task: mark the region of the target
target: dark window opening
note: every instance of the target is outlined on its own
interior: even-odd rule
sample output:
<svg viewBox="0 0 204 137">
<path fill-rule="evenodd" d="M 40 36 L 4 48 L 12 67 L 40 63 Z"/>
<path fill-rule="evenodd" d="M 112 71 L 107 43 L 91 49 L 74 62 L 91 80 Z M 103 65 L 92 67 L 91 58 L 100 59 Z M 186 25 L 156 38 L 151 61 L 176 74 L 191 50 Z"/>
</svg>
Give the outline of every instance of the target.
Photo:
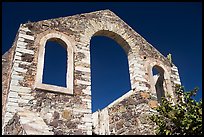
<svg viewBox="0 0 204 137">
<path fill-rule="evenodd" d="M 91 55 L 91 83 L 92 105 L 92 112 L 94 112 L 98 110 L 98 109 L 102 109 L 123 95 L 129 91 L 130 91 L 131 87 L 129 73 L 128 61 L 127 56 L 123 48 L 111 38 L 103 36 L 94 36 L 91 40 L 91 45 L 90 49 Z"/>
<path fill-rule="evenodd" d="M 165 95 L 164 88 L 163 84 L 164 86 L 164 71 L 161 67 L 157 66 L 154 66 L 152 70 L 153 71 L 153 75 L 155 86 L 155 88 L 157 96 L 158 102 L 161 103 L 162 97 L 166 96 Z"/>
<path fill-rule="evenodd" d="M 49 84 L 59 86 L 66 87 L 66 83 L 67 59 L 67 52 L 65 48 L 63 46 L 56 42 L 52 41 L 47 41 L 45 47 L 44 65 L 43 72 L 43 78 L 42 83 L 47 84 Z"/>
</svg>

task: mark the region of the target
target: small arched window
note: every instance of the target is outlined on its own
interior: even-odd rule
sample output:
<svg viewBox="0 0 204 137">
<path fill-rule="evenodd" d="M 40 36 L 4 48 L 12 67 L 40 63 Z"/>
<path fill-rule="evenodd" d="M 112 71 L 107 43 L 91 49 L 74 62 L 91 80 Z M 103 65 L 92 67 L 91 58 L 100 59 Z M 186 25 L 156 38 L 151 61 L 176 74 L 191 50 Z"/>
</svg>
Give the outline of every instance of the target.
<svg viewBox="0 0 204 137">
<path fill-rule="evenodd" d="M 35 44 L 39 46 L 38 60 L 37 67 L 37 71 L 35 84 L 35 88 L 38 89 L 49 91 L 62 93 L 69 94 L 73 94 L 73 48 L 74 42 L 66 35 L 62 33 L 56 32 L 52 32 L 54 33 L 49 33 L 45 35 L 45 33 L 39 34 L 36 39 L 36 43 Z M 53 41 L 58 43 L 63 46 L 66 50 L 67 53 L 66 62 L 67 65 L 60 67 L 66 67 L 66 85 L 65 87 L 60 85 L 61 86 L 51 84 L 47 84 L 43 82 L 43 74 L 45 58 L 45 46 L 48 41 Z"/>
<path fill-rule="evenodd" d="M 160 104 L 163 96 L 164 98 L 165 94 L 164 86 L 165 88 L 164 83 L 165 85 L 164 76 L 164 72 L 163 68 L 159 67 L 161 66 L 156 65 L 154 67 L 153 65 L 152 71 L 154 83 L 154 86 L 157 96 L 158 101 Z"/>
<path fill-rule="evenodd" d="M 45 50 L 44 63 L 43 72 L 43 76 L 42 83 L 47 84 L 55 85 L 64 87 L 68 87 L 70 85 L 66 85 L 66 72 L 67 64 L 67 54 L 66 47 L 65 47 L 59 43 L 60 39 L 55 40 L 51 39 L 49 39 L 46 43 Z"/>
</svg>

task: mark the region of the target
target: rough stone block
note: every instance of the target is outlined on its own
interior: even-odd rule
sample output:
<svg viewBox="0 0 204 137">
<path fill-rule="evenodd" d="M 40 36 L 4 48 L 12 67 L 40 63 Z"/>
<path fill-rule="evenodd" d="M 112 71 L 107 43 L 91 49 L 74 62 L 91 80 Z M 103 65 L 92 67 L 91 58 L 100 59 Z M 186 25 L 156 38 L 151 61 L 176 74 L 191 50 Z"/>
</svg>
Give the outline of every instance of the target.
<svg viewBox="0 0 204 137">
<path fill-rule="evenodd" d="M 154 100 L 152 100 L 148 102 L 148 105 L 152 108 L 156 108 L 158 106 L 158 102 Z"/>
<path fill-rule="evenodd" d="M 27 32 L 31 32 L 31 30 L 26 27 L 20 27 L 20 30 Z"/>
<path fill-rule="evenodd" d="M 25 53 L 33 55 L 34 53 L 34 51 L 26 49 L 20 48 L 16 48 L 16 51 L 23 53 Z"/>
<path fill-rule="evenodd" d="M 138 86 L 137 85 L 136 90 L 140 90 L 144 91 L 150 89 L 148 87 Z"/>
<path fill-rule="evenodd" d="M 26 40 L 23 38 L 18 38 L 17 43 L 19 41 L 20 42 L 24 42 Z"/>
<path fill-rule="evenodd" d="M 24 38 L 30 40 L 34 40 L 34 37 L 32 36 L 19 33 L 19 37 Z"/>
<path fill-rule="evenodd" d="M 91 82 L 88 81 L 76 80 L 77 85 L 78 84 L 87 85 L 91 85 Z"/>
<path fill-rule="evenodd" d="M 31 88 L 19 86 L 15 86 L 13 84 L 10 88 L 10 90 L 18 92 L 20 91 L 21 92 L 29 93 L 31 90 Z"/>
<path fill-rule="evenodd" d="M 9 98 L 9 102 L 13 102 L 18 103 L 18 100 L 20 99 L 16 98 Z"/>
<path fill-rule="evenodd" d="M 84 125 L 78 125 L 77 128 L 80 129 L 86 129 L 86 126 Z"/>
<path fill-rule="evenodd" d="M 9 106 L 11 106 L 18 107 L 18 103 L 16 102 L 12 102 L 9 100 L 10 101 L 6 104 Z"/>
<path fill-rule="evenodd" d="M 145 75 L 145 71 L 141 70 L 142 69 L 137 69 L 139 70 L 134 71 L 133 75 L 139 75 L 137 74 L 141 75 Z"/>
<path fill-rule="evenodd" d="M 13 69 L 12 75 L 16 75 L 19 76 L 20 74 L 20 72 L 18 72 L 14 70 Z M 17 79 L 12 79 L 15 80 Z M 20 81 L 19 79 L 18 81 Z"/>
<path fill-rule="evenodd" d="M 16 92 L 10 91 L 8 95 L 8 98 L 17 98 L 18 100 L 18 93 Z"/>
<path fill-rule="evenodd" d="M 27 44 L 28 46 L 28 43 L 21 41 L 17 41 L 17 47 L 21 46 L 22 47 L 26 47 Z"/>
<path fill-rule="evenodd" d="M 5 115 L 5 117 L 10 118 L 12 118 L 14 114 L 12 113 L 7 112 Z"/>
<path fill-rule="evenodd" d="M 92 106 L 90 102 L 87 102 L 87 108 L 91 109 Z"/>
<path fill-rule="evenodd" d="M 27 104 L 29 101 L 30 100 L 26 100 L 21 98 L 18 100 L 18 104 L 19 103 Z"/>
<path fill-rule="evenodd" d="M 80 67 L 82 66 L 77 66 L 76 65 L 75 70 L 86 72 L 89 72 L 90 74 L 90 68 Z"/>
<path fill-rule="evenodd" d="M 61 115 L 62 115 L 63 118 L 69 120 L 73 117 L 72 116 L 70 110 L 64 110 Z"/>
<path fill-rule="evenodd" d="M 11 85 L 19 86 L 19 81 L 17 80 L 13 80 L 12 78 L 11 83 Z"/>
<path fill-rule="evenodd" d="M 24 61 L 20 61 L 18 60 L 14 62 L 24 65 L 31 65 L 32 63 Z"/>
<path fill-rule="evenodd" d="M 18 45 L 18 48 L 22 49 L 26 49 L 27 47 L 22 45 Z"/>
<path fill-rule="evenodd" d="M 92 135 L 92 130 L 88 130 L 90 131 L 87 131 L 87 135 Z"/>
<path fill-rule="evenodd" d="M 16 52 L 15 55 L 17 56 L 21 56 L 23 55 L 19 52 Z"/>
<path fill-rule="evenodd" d="M 89 102 L 91 103 L 91 99 L 86 99 L 82 98 L 82 101 Z"/>
<path fill-rule="evenodd" d="M 147 80 L 143 78 L 139 77 L 135 77 L 135 80 L 138 81 L 147 82 Z"/>
<path fill-rule="evenodd" d="M 29 95 L 24 95 L 26 96 L 21 96 L 21 99 L 26 100 L 30 100 L 34 99 L 34 97 Z"/>
<path fill-rule="evenodd" d="M 84 58 L 80 61 L 83 63 L 90 64 L 90 60 L 88 59 L 84 59 Z"/>
<path fill-rule="evenodd" d="M 14 106 L 16 107 L 12 106 L 8 106 L 6 111 L 9 112 L 13 112 L 13 113 L 17 112 L 18 108 L 19 107 Z"/>
<path fill-rule="evenodd" d="M 140 93 L 141 95 L 144 99 L 148 99 L 150 97 L 149 93 L 145 92 L 142 92 Z"/>
<path fill-rule="evenodd" d="M 91 90 L 83 89 L 82 92 L 87 95 L 91 95 Z"/>
<path fill-rule="evenodd" d="M 73 111 L 84 113 L 91 113 L 91 109 L 80 109 L 74 108 Z"/>
<path fill-rule="evenodd" d="M 27 69 L 19 68 L 21 67 L 16 67 L 14 66 L 13 68 L 14 70 L 22 73 L 26 73 L 27 71 Z"/>
<path fill-rule="evenodd" d="M 21 60 L 21 57 L 17 56 L 14 56 L 14 60 Z"/>
</svg>

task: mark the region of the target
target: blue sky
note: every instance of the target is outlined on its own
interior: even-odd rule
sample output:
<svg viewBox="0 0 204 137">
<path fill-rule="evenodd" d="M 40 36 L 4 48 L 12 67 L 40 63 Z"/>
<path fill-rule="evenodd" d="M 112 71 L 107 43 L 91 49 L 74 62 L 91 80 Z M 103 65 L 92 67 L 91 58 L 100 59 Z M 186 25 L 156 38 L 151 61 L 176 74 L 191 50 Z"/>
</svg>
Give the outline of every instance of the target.
<svg viewBox="0 0 204 137">
<path fill-rule="evenodd" d="M 172 53 L 173 62 L 178 68 L 182 84 L 186 90 L 190 90 L 197 86 L 199 87 L 199 91 L 195 99 L 198 100 L 202 97 L 202 37 L 202 5 L 198 2 L 177 2 L 173 3 L 167 2 L 163 3 L 153 2 L 86 2 L 65 3 L 47 2 L 49 3 L 39 2 L 32 3 L 30 2 L 25 3 L 15 2 L 7 2 L 2 4 L 2 55 L 11 47 L 20 24 L 29 21 L 33 22 L 48 19 L 68 16 L 82 13 L 86 13 L 98 10 L 109 9 L 117 15 L 136 31 L 165 56 L 169 53 Z M 91 63 L 92 95 L 92 111 L 103 108 L 125 93 L 130 89 L 129 75 L 127 63 L 127 58 L 122 48 L 114 41 L 106 37 L 93 37 L 91 40 Z M 55 51 L 55 53 L 62 50 L 55 45 L 55 50 L 50 50 L 50 57 Z M 63 73 L 59 73 L 54 78 L 58 77 L 62 79 L 58 84 L 63 84 Z M 48 64 L 52 66 L 54 61 L 48 62 Z M 60 66 L 60 62 L 55 61 L 57 64 L 58 62 Z M 64 70 L 59 71 L 64 73 Z"/>
</svg>

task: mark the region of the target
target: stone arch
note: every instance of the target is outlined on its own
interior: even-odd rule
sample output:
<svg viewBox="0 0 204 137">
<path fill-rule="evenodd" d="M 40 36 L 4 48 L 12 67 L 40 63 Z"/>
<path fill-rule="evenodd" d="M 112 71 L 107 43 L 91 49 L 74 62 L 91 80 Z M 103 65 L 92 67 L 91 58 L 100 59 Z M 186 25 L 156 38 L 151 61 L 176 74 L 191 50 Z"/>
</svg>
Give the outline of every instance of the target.
<svg viewBox="0 0 204 137">
<path fill-rule="evenodd" d="M 123 49 L 124 50 L 127 55 L 131 49 L 131 48 L 127 42 L 126 40 L 125 42 L 125 39 L 121 37 L 121 36 L 116 33 L 112 31 L 106 30 L 100 30 L 98 31 L 92 35 L 92 37 L 97 36 L 105 36 L 110 38 L 117 42 Z"/>
<path fill-rule="evenodd" d="M 35 84 L 34 88 L 40 89 L 57 92 L 64 93 L 73 94 L 73 69 L 74 71 L 73 64 L 74 48 L 73 48 L 75 43 L 71 38 L 64 34 L 60 32 L 54 31 L 46 31 L 37 35 L 36 40 L 34 44 L 37 46 L 39 46 L 38 55 L 37 73 L 36 76 Z M 46 84 L 42 83 L 43 70 L 44 66 L 44 61 L 45 47 L 46 43 L 48 40 L 57 42 L 65 48 L 67 52 L 67 60 L 66 79 L 66 88 L 54 85 Z"/>
<path fill-rule="evenodd" d="M 90 47 L 90 42 L 92 37 L 95 36 L 106 36 L 113 39 L 115 41 L 123 48 L 127 56 L 128 60 L 129 69 L 131 85 L 131 89 L 133 89 L 135 85 L 134 82 L 134 80 L 135 76 L 133 75 L 135 70 L 133 68 L 134 65 L 133 65 L 136 61 L 137 59 L 135 58 L 139 53 L 138 47 L 136 45 L 135 33 L 130 29 L 125 28 L 122 23 L 117 23 L 119 24 L 108 22 L 104 22 L 103 20 L 95 22 L 96 21 L 89 19 L 91 20 L 87 20 L 88 24 L 84 30 L 84 31 L 83 35 L 80 35 L 80 39 L 79 40 L 81 45 L 85 46 L 87 49 L 87 51 Z M 129 33 L 126 32 L 131 32 L 131 34 Z"/>
<path fill-rule="evenodd" d="M 87 20 L 87 21 L 89 25 L 87 25 L 84 31 L 84 35 L 81 35 L 80 41 L 83 42 L 88 42 L 85 44 L 89 44 L 90 41 L 92 36 L 98 35 L 102 36 L 106 36 L 113 39 L 124 49 L 127 54 L 130 54 L 135 47 L 136 40 L 135 42 L 133 36 L 133 35 L 128 33 L 127 32 L 131 31 L 134 35 L 134 32 L 132 32 L 132 30 L 125 28 L 124 27 L 121 23 L 115 24 L 117 23 L 105 22 L 103 21 L 105 20 L 96 21 L 89 19 L 91 20 Z"/>
<path fill-rule="evenodd" d="M 169 85 L 171 85 L 170 76 L 169 72 L 165 66 L 161 61 L 157 60 L 152 62 L 148 61 L 147 65 L 148 63 L 147 69 L 149 77 L 150 87 L 152 93 L 156 93 L 155 83 L 154 81 L 153 74 L 152 69 L 153 71 L 153 67 L 156 67 L 159 72 L 159 73 L 163 73 L 163 83 L 164 96 L 167 96 L 168 94 L 172 96 L 173 98 L 174 96 L 172 91 L 172 87 Z"/>
</svg>

